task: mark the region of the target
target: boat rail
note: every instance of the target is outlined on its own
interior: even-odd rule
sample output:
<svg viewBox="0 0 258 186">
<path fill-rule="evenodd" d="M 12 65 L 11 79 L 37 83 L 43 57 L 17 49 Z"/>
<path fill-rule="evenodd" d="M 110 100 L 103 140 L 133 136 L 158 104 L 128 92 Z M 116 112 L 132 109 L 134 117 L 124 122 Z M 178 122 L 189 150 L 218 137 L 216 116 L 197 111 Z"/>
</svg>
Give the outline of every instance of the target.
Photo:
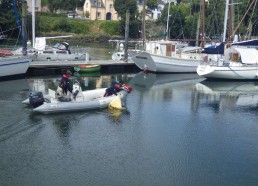
<svg viewBox="0 0 258 186">
<path fill-rule="evenodd" d="M 71 53 L 75 53 L 76 54 L 81 53 L 85 53 L 83 54 L 88 53 L 89 49 L 88 51 L 88 48 L 82 47 L 80 47 L 76 46 L 78 47 L 72 46 L 70 48 Z"/>
<path fill-rule="evenodd" d="M 201 62 L 201 65 L 218 66 L 222 66 L 220 67 L 224 66 L 227 67 L 225 66 L 229 66 L 230 62 L 225 61 L 221 58 L 219 58 L 215 61 L 209 60 L 210 61 L 205 61 L 205 60 Z"/>
</svg>

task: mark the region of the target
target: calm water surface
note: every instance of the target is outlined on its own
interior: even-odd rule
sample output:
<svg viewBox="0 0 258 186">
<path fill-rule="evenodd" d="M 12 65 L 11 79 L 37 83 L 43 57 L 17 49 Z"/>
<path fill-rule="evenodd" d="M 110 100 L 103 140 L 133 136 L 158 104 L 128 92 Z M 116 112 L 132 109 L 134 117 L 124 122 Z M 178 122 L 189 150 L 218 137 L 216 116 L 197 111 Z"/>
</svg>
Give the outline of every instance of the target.
<svg viewBox="0 0 258 186">
<path fill-rule="evenodd" d="M 59 81 L 59 76 L 47 77 L 36 77 L 20 80 L 0 82 L 0 102 L 1 106 L 0 119 L 0 186 L 44 186 L 49 185 L 53 186 L 112 185 L 138 185 L 142 186 L 173 185 L 191 186 L 208 185 L 233 185 L 254 186 L 258 185 L 258 111 L 258 93 L 257 84 L 250 82 L 213 82 L 205 81 L 192 74 L 182 74 L 160 75 L 138 73 L 107 76 L 85 77 L 72 77 L 72 81 L 78 78 L 84 90 L 108 86 L 113 79 L 119 79 L 133 87 L 132 93 L 128 95 L 124 103 L 126 109 L 118 111 L 108 109 L 47 115 L 33 114 L 30 107 L 23 106 L 21 101 L 25 99 L 31 90 L 39 90 L 44 92 L 49 88 L 55 88 Z"/>
</svg>

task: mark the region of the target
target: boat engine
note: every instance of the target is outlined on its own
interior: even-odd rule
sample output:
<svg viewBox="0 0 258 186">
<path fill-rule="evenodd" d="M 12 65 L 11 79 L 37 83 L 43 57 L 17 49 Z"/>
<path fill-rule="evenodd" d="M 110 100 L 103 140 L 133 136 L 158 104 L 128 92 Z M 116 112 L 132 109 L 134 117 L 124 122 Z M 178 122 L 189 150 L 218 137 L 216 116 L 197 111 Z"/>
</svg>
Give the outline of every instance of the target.
<svg viewBox="0 0 258 186">
<path fill-rule="evenodd" d="M 45 100 L 44 99 L 42 92 L 31 92 L 29 95 L 29 103 L 35 108 L 43 104 Z"/>
</svg>

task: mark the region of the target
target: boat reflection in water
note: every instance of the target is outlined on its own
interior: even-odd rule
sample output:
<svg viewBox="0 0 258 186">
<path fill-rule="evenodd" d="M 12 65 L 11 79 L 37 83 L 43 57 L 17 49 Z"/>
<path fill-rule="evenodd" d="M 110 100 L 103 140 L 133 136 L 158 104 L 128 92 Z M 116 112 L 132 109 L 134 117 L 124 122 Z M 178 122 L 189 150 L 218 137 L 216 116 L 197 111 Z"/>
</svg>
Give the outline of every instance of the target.
<svg viewBox="0 0 258 186">
<path fill-rule="evenodd" d="M 198 82 L 203 80 L 203 78 L 199 78 L 201 77 L 194 73 L 189 73 L 183 74 L 185 73 L 175 74 L 177 73 L 171 74 L 159 74 L 149 73 L 139 72 L 139 73 L 135 75 L 133 79 L 130 81 L 130 85 L 132 85 L 135 89 L 142 90 L 156 89 L 155 88 L 161 89 L 161 87 L 168 87 L 171 85 L 178 85 L 187 84 L 195 82 Z"/>
<path fill-rule="evenodd" d="M 249 107 L 256 108 L 258 105 L 258 82 L 246 82 L 240 81 L 236 82 L 230 81 L 210 81 L 206 80 L 196 84 L 196 89 L 199 93 L 202 98 L 202 102 L 204 102 L 210 104 L 218 104 L 218 108 L 220 109 L 224 109 L 238 107 L 246 107 L 251 108 Z"/>
<path fill-rule="evenodd" d="M 189 73 L 185 74 L 156 74 L 150 73 L 146 74 L 143 72 L 139 72 L 141 73 L 136 74 L 132 80 L 129 83 L 135 91 L 139 91 L 141 95 L 140 98 L 149 97 L 150 100 L 149 100 L 145 102 L 159 101 L 157 100 L 162 101 L 161 103 L 169 104 L 170 101 L 180 102 L 181 100 L 186 98 L 184 97 L 189 95 L 193 95 L 194 85 L 198 82 L 205 80 L 196 74 Z"/>
<path fill-rule="evenodd" d="M 114 76 L 74 76 L 76 75 L 69 77 L 71 84 L 74 84 L 75 80 L 79 82 L 82 89 L 83 90 L 90 90 L 98 88 L 102 88 L 110 86 L 111 82 L 115 79 L 119 79 L 122 77 Z M 58 85 L 59 85 L 61 78 L 61 76 L 52 76 L 52 77 L 45 78 L 47 77 L 35 77 L 28 79 L 27 80 L 30 87 L 30 91 L 40 91 L 44 93 L 48 93 L 48 89 L 56 90 Z"/>
</svg>

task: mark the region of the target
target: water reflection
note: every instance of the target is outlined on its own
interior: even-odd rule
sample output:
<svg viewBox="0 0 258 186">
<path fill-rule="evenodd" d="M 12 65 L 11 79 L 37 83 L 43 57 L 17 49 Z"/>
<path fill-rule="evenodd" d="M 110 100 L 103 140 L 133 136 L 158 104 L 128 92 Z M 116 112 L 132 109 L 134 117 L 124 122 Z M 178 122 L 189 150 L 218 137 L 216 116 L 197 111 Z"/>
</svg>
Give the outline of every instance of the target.
<svg viewBox="0 0 258 186">
<path fill-rule="evenodd" d="M 211 105 L 218 110 L 228 110 L 236 107 L 243 108 L 257 108 L 258 104 L 258 83 L 256 82 L 235 82 L 229 81 L 231 82 L 219 81 L 210 81 L 206 80 L 196 84 L 196 90 L 197 90 L 202 104 Z"/>
<path fill-rule="evenodd" d="M 139 72 L 139 73 L 134 76 L 134 77 L 130 82 L 130 83 L 135 89 L 142 90 L 148 90 L 156 88 L 160 88 L 166 87 L 170 85 L 181 85 L 185 83 L 189 83 L 192 81 L 199 81 L 203 80 L 203 78 L 199 78 L 201 77 L 194 73 L 184 74 L 158 74 Z"/>
<path fill-rule="evenodd" d="M 109 87 L 114 80 L 119 80 L 123 83 L 128 83 L 128 82 L 132 77 L 130 74 L 128 75 L 121 74 L 117 75 L 104 75 L 98 76 L 100 75 L 91 75 L 93 74 L 81 75 L 76 74 L 70 77 L 72 84 L 76 81 L 78 81 L 83 91 L 86 90 L 90 90 L 98 88 L 102 88 Z M 47 93 L 49 88 L 50 89 L 56 90 L 57 87 L 60 82 L 61 78 L 61 76 L 55 75 L 54 76 L 42 77 L 36 77 L 28 78 L 27 81 L 29 85 L 30 91 L 40 91 L 44 93 Z"/>
<path fill-rule="evenodd" d="M 72 81 L 76 79 L 87 89 L 107 86 L 113 79 L 118 79 L 133 86 L 133 91 L 125 100 L 125 110 L 113 110 L 105 109 L 86 112 L 73 112 L 48 115 L 42 115 L 32 114 L 30 109 L 20 103 L 32 89 L 45 90 L 49 87 L 54 87 L 58 84 L 60 76 L 37 77 L 7 85 L 0 83 L 4 90 L 0 92 L 0 102 L 2 106 L 0 114 L 0 151 L 1 165 L 0 176 L 2 185 L 37 185 L 96 185 L 100 186 L 105 185 L 243 185 L 257 185 L 257 154 L 258 131 L 257 116 L 256 83 L 234 82 L 225 83 L 204 81 L 194 74 L 146 74 L 141 73 L 94 77 L 71 77 Z M 247 108 L 253 108 L 254 114 L 249 112 Z M 42 174 L 47 179 L 42 179 Z"/>
<path fill-rule="evenodd" d="M 140 92 L 148 92 L 149 95 L 154 99 L 158 99 L 162 98 L 164 102 L 165 101 L 171 101 L 175 93 L 181 89 L 185 89 L 190 84 L 194 84 L 203 80 L 203 78 L 201 78 L 196 74 L 154 74 L 150 73 L 146 74 L 142 72 L 136 74 L 132 80 L 130 81 L 130 85 L 136 90 Z"/>
</svg>

